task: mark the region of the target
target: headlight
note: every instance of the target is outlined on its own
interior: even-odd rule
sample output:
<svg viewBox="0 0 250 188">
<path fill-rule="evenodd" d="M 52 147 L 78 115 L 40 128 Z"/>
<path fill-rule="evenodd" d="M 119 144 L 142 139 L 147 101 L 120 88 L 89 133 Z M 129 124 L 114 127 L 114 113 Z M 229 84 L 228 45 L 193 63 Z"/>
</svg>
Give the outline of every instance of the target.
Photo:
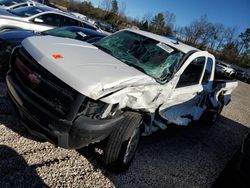
<svg viewBox="0 0 250 188">
<path fill-rule="evenodd" d="M 105 103 L 99 100 L 94 100 L 87 97 L 86 96 L 80 108 L 78 113 L 81 115 L 83 115 L 93 119 L 102 119 L 107 118 L 115 113 L 116 109 L 117 109 L 118 105 L 113 105 Z"/>
</svg>

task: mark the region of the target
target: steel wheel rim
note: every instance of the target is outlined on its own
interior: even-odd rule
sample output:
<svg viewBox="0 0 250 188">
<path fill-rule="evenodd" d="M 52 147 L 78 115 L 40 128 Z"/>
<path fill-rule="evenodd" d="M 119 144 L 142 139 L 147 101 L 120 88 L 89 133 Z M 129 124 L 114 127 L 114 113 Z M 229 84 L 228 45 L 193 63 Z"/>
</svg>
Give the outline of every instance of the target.
<svg viewBox="0 0 250 188">
<path fill-rule="evenodd" d="M 128 142 L 124 158 L 123 160 L 124 164 L 126 164 L 130 162 L 133 157 L 133 155 L 135 152 L 137 148 L 139 141 L 140 136 L 139 132 L 139 128 L 136 128 L 133 133 Z"/>
</svg>

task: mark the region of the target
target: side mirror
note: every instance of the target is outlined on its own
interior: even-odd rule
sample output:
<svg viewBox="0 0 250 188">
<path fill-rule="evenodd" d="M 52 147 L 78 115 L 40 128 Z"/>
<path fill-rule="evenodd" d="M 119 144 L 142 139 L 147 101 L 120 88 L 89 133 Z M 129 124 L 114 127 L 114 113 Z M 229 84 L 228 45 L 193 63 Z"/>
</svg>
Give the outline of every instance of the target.
<svg viewBox="0 0 250 188">
<path fill-rule="evenodd" d="M 36 23 L 43 23 L 44 21 L 43 20 L 39 18 L 35 18 L 33 21 Z"/>
</svg>

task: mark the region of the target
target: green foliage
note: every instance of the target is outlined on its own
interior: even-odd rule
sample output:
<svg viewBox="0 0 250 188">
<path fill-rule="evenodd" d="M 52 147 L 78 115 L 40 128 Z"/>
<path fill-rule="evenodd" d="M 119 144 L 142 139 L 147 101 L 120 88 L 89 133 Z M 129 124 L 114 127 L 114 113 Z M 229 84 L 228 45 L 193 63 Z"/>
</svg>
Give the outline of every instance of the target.
<svg viewBox="0 0 250 188">
<path fill-rule="evenodd" d="M 119 15 L 119 10 L 118 1 L 116 0 L 103 0 L 103 6 L 107 8 L 104 10 L 100 8 L 95 8 L 90 1 L 85 1 L 81 2 L 73 0 L 53 0 L 49 1 L 52 2 L 58 5 L 65 7 L 70 11 L 73 11 L 78 12 L 87 16 L 98 20 L 102 20 L 119 27 L 119 24 L 122 24 L 124 28 L 126 25 L 130 25 L 130 26 L 134 25 L 140 28 L 140 29 L 148 31 L 162 35 L 172 35 L 173 20 L 174 14 L 166 12 L 168 14 L 159 13 L 151 20 L 142 20 L 144 21 L 136 20 L 134 19 L 130 20 L 125 16 L 123 16 Z M 111 7 L 110 9 L 107 7 Z M 166 25 L 166 21 L 168 22 Z"/>
<path fill-rule="evenodd" d="M 240 44 L 241 45 L 240 50 L 241 53 L 240 58 L 240 62 L 244 65 L 250 67 L 250 28 L 247 28 L 245 32 L 240 34 L 239 37 L 241 41 Z"/>
<path fill-rule="evenodd" d="M 248 50 L 250 46 L 250 28 L 247 28 L 245 32 L 240 34 L 239 36 L 242 41 L 242 47 L 246 49 L 244 50 Z"/>
<path fill-rule="evenodd" d="M 236 43 L 232 42 L 231 42 L 227 44 L 226 44 L 223 49 L 220 56 L 221 58 L 222 59 L 227 62 L 231 62 L 237 59 L 239 55 L 238 45 Z"/>
<path fill-rule="evenodd" d="M 155 15 L 151 20 L 147 20 L 137 21 L 139 28 L 143 30 L 148 31 L 161 35 L 172 35 L 173 31 L 172 32 L 173 22 L 173 14 L 168 13 L 168 14 L 159 13 Z"/>
<path fill-rule="evenodd" d="M 118 15 L 118 4 L 117 0 L 112 0 L 112 12 L 117 15 Z"/>
<path fill-rule="evenodd" d="M 159 13 L 152 19 L 151 24 L 151 31 L 158 34 L 162 35 L 165 34 L 165 24 L 164 17 L 163 13 Z"/>
<path fill-rule="evenodd" d="M 105 13 L 104 19 L 105 21 L 111 24 L 116 24 L 116 23 L 118 20 L 119 19 L 117 14 L 113 13 L 114 12 L 110 12 L 106 14 Z"/>
</svg>

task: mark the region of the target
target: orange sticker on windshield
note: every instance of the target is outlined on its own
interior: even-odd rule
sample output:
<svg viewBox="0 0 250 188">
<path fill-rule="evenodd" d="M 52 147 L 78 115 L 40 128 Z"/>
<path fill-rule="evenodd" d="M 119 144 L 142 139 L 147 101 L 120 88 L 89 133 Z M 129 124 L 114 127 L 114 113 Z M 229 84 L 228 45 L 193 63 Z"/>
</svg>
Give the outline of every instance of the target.
<svg viewBox="0 0 250 188">
<path fill-rule="evenodd" d="M 65 58 L 60 54 L 52 54 L 52 57 L 55 59 L 60 59 Z"/>
</svg>

